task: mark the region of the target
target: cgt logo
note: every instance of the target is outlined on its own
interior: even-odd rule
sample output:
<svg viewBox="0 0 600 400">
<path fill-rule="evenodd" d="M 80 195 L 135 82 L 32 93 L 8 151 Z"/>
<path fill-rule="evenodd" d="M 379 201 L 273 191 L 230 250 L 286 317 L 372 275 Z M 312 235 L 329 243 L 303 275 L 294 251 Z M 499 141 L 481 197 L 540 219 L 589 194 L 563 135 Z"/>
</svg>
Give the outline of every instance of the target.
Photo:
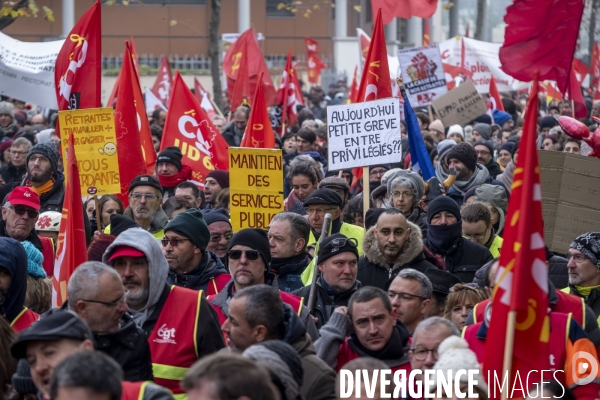
<svg viewBox="0 0 600 400">
<path fill-rule="evenodd" d="M 177 344 L 175 340 L 174 341 L 175 335 L 175 328 L 167 328 L 166 324 L 164 324 L 158 329 L 157 334 L 160 338 L 161 339 L 157 338 L 153 342 L 162 343 Z"/>
<path fill-rule="evenodd" d="M 585 385 L 594 381 L 598 376 L 599 368 L 597 359 L 589 353 L 584 351 L 577 351 L 572 358 L 572 374 L 574 383 L 578 385 Z"/>
</svg>

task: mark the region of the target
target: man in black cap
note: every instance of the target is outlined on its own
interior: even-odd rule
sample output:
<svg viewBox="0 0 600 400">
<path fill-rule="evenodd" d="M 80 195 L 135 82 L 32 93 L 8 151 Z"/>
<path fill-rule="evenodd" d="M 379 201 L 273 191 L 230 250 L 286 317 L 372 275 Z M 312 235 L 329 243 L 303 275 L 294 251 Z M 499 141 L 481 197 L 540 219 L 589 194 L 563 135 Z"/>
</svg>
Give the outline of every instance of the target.
<svg viewBox="0 0 600 400">
<path fill-rule="evenodd" d="M 487 168 L 490 175 L 494 180 L 502 171 L 499 165 L 495 162 L 493 158 L 494 152 L 493 141 L 482 139 L 475 142 L 474 146 L 477 156 L 477 162 Z"/>
<path fill-rule="evenodd" d="M 157 178 L 151 175 L 139 175 L 133 179 L 129 186 L 129 205 L 122 214 L 136 222 L 141 228 L 150 232 L 155 238 L 160 240 L 164 235 L 164 228 L 168 222 L 168 218 L 162 208 L 163 189 Z"/>
<path fill-rule="evenodd" d="M 567 265 L 569 272 L 569 286 L 562 291 L 568 293 L 584 298 L 586 303 L 591 307 L 600 322 L 600 295 L 600 232 L 588 232 L 575 238 L 571 244 L 567 254 L 569 260 Z"/>
<path fill-rule="evenodd" d="M 207 296 L 219 293 L 224 286 L 228 283 L 231 277 L 227 272 L 223 264 L 217 255 L 206 250 L 210 239 L 210 233 L 201 211 L 194 207 L 176 216 L 164 227 L 165 235 L 161 241 L 163 253 L 169 265 L 167 283 L 195 290 L 203 290 Z"/>
<path fill-rule="evenodd" d="M 316 296 L 315 307 L 311 314 L 317 318 L 317 326 L 319 330 L 331 317 L 335 308 L 339 306 L 347 306 L 349 300 L 353 293 L 361 287 L 361 282 L 357 281 L 358 250 L 356 240 L 337 233 L 325 238 L 320 245 L 317 262 L 320 275 L 316 283 Z M 309 285 L 293 293 L 304 298 L 304 303 L 307 304 L 312 285 Z"/>
<path fill-rule="evenodd" d="M 446 299 L 450 292 L 450 289 L 456 284 L 462 282 L 456 276 L 446 271 L 434 267 L 426 270 L 425 274 L 429 279 L 432 285 L 433 292 L 431 298 L 431 303 L 427 313 L 426 313 L 425 318 L 434 317 L 434 316 L 443 317 L 445 309 Z"/>
<path fill-rule="evenodd" d="M 192 179 L 192 170 L 190 166 L 182 164 L 182 158 L 183 156 L 181 151 L 177 146 L 172 146 L 166 148 L 158 154 L 156 165 L 156 173 L 163 190 L 163 200 L 167 199 L 175 194 L 175 189 L 178 184 Z"/>
<path fill-rule="evenodd" d="M 227 265 L 227 250 L 228 244 L 233 234 L 231 223 L 229 217 L 223 208 L 218 208 L 204 214 L 204 219 L 206 222 L 210 235 L 210 240 L 207 246 L 207 250 L 212 252 L 217 255 L 225 266 Z"/>
<path fill-rule="evenodd" d="M 349 199 L 350 185 L 346 179 L 336 176 L 329 176 L 321 180 L 318 185 L 318 189 L 326 188 L 335 191 L 339 195 L 342 200 L 342 210 Z"/>
<path fill-rule="evenodd" d="M 235 293 L 247 287 L 262 284 L 277 286 L 275 276 L 270 269 L 271 258 L 269 241 L 266 233 L 263 229 L 247 228 L 236 233 L 231 239 L 228 246 L 228 260 L 229 270 L 232 278 L 223 289 L 217 295 L 208 297 L 218 315 L 222 325 L 228 317 L 230 300 Z M 283 302 L 289 304 L 300 317 L 311 337 L 315 340 L 319 337 L 319 333 L 307 308 L 302 305 L 302 298 L 285 292 L 280 291 Z"/>
<path fill-rule="evenodd" d="M 444 258 L 447 271 L 455 275 L 464 283 L 469 283 L 473 281 L 476 271 L 493 258 L 489 250 L 483 246 L 466 239 L 462 236 L 462 225 L 460 209 L 456 202 L 447 196 L 439 196 L 429 204 L 427 216 L 428 226 L 427 239 L 424 244 L 428 249 Z"/>
</svg>

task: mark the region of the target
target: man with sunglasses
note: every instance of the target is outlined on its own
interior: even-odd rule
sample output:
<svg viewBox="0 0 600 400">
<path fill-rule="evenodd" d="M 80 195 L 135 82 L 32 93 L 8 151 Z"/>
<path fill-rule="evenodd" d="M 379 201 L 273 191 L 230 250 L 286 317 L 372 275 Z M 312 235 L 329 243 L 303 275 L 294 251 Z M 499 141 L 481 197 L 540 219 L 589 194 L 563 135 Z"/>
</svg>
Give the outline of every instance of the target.
<svg viewBox="0 0 600 400">
<path fill-rule="evenodd" d="M 207 246 L 210 240 L 210 233 L 201 211 L 195 207 L 175 216 L 165 227 L 165 235 L 161 241 L 162 251 L 169 265 L 167 283 L 195 290 L 203 290 L 207 296 L 219 293 L 222 289 L 231 279 L 219 257 L 211 251 L 207 251 Z"/>
<path fill-rule="evenodd" d="M 495 233 L 489 208 L 485 203 L 478 201 L 474 201 L 463 206 L 461 210 L 463 237 L 471 242 L 476 243 L 488 248 L 494 258 L 499 257 L 503 239 Z"/>
</svg>

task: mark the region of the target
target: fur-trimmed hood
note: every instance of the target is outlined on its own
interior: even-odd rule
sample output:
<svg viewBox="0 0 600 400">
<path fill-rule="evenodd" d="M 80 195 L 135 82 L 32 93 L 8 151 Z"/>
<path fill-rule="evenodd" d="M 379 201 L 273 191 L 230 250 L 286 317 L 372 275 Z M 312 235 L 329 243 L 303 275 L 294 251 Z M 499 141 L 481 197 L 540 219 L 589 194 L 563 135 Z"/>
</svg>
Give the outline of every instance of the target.
<svg viewBox="0 0 600 400">
<path fill-rule="evenodd" d="M 409 263 L 423 253 L 423 242 L 419 226 L 409 221 L 407 221 L 408 226 L 411 230 L 409 238 L 405 245 L 403 250 L 394 264 L 393 271 Z M 388 270 L 389 266 L 380 249 L 379 244 L 374 235 L 375 226 L 372 226 L 365 234 L 363 241 L 363 249 L 364 255 L 370 263 L 374 264 Z"/>
</svg>

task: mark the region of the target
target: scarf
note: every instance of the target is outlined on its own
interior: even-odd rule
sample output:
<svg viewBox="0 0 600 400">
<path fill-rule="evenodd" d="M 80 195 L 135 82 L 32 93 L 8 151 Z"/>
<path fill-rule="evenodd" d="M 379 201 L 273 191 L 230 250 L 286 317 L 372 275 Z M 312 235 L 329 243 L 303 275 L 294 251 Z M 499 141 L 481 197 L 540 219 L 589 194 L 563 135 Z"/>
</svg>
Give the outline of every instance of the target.
<svg viewBox="0 0 600 400">
<path fill-rule="evenodd" d="M 182 165 L 181 170 L 176 174 L 168 176 L 158 175 L 159 181 L 161 185 L 165 188 L 169 188 L 176 187 L 179 183 L 190 180 L 192 177 L 192 170 L 190 166 L 186 165 Z"/>
<path fill-rule="evenodd" d="M 272 258 L 270 265 L 273 272 L 275 272 L 279 275 L 283 270 L 288 269 L 286 267 L 291 267 L 289 272 L 287 270 L 285 274 L 290 273 L 294 273 L 293 267 L 297 265 L 303 265 L 302 261 L 306 260 L 307 254 L 304 250 L 302 253 L 290 257 L 276 258 Z"/>
<path fill-rule="evenodd" d="M 587 298 L 590 294 L 592 290 L 600 288 L 600 285 L 594 286 L 584 287 L 576 285 L 575 286 L 575 287 L 579 293 L 583 296 Z"/>
<path fill-rule="evenodd" d="M 390 338 L 385 346 L 378 351 L 372 351 L 367 349 L 361 344 L 356 335 L 356 333 L 351 333 L 349 343 L 350 347 L 362 356 L 367 356 L 384 361 L 389 365 L 385 360 L 394 361 L 404 358 L 408 361 L 408 357 L 405 357 L 405 352 L 404 348 L 408 342 L 409 334 L 404 325 L 398 322 L 394 327 Z"/>
<path fill-rule="evenodd" d="M 453 186 L 457 191 L 464 195 L 471 187 L 477 186 L 485 183 L 489 180 L 490 176 L 489 172 L 486 167 L 478 163 L 477 164 L 476 168 L 471 178 L 467 181 L 462 181 L 456 180 Z"/>
<path fill-rule="evenodd" d="M 332 287 L 323 279 L 322 274 L 318 279 L 318 285 L 325 289 L 329 297 L 337 297 L 342 296 L 356 290 L 357 289 L 356 287 L 357 283 L 355 282 L 353 286 L 349 289 L 343 292 L 340 292 L 336 290 Z"/>
<path fill-rule="evenodd" d="M 440 182 L 443 182 L 448 178 L 449 174 L 444 169 L 442 165 L 442 162 L 438 162 L 435 168 L 435 174 L 437 178 Z"/>
<path fill-rule="evenodd" d="M 38 195 L 40 197 L 51 191 L 53 189 L 55 182 L 55 180 L 56 179 L 52 178 L 42 185 L 38 187 L 34 187 L 29 179 L 26 181 L 25 185 L 29 187 L 35 191 Z"/>
<path fill-rule="evenodd" d="M 447 225 L 432 225 L 428 223 L 428 227 L 427 236 L 430 243 L 444 255 L 448 252 L 456 240 L 461 238 L 462 232 L 462 221 L 456 222 L 458 223 Z"/>
</svg>

